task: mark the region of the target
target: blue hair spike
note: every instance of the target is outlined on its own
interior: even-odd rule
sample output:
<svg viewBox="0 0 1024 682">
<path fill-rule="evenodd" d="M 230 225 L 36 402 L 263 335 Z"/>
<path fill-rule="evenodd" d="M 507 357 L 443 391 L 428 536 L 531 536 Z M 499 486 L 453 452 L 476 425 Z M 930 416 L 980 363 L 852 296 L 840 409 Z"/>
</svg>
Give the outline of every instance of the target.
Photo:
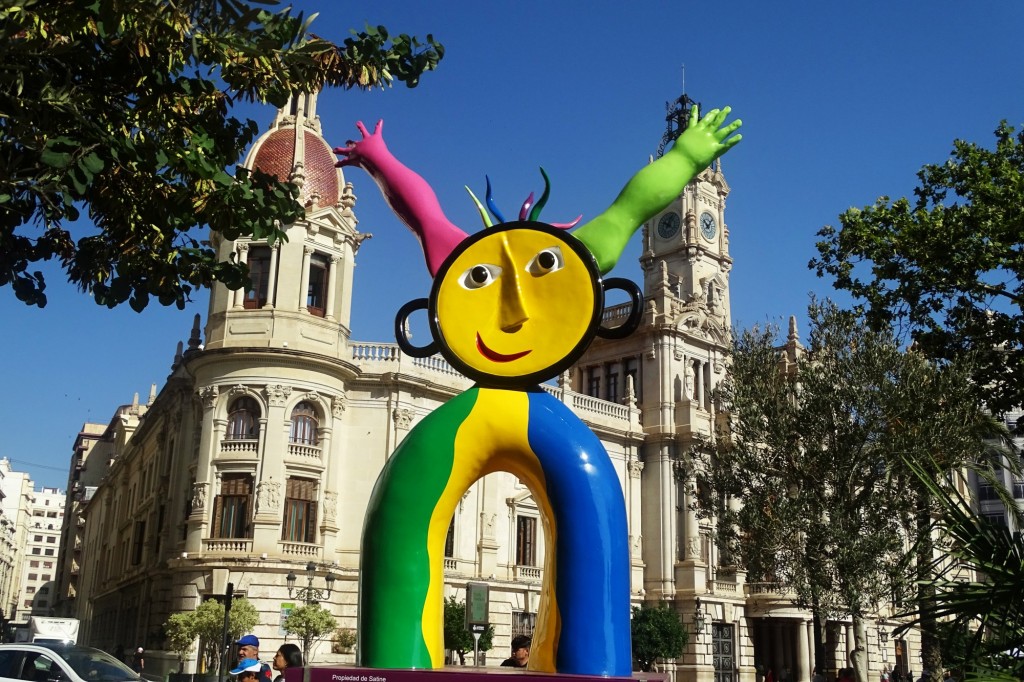
<svg viewBox="0 0 1024 682">
<path fill-rule="evenodd" d="M 485 198 L 487 206 L 491 213 L 498 221 L 500 223 L 506 222 L 502 214 L 493 201 L 491 184 L 488 176 L 485 175 L 486 183 L 486 194 Z"/>
</svg>

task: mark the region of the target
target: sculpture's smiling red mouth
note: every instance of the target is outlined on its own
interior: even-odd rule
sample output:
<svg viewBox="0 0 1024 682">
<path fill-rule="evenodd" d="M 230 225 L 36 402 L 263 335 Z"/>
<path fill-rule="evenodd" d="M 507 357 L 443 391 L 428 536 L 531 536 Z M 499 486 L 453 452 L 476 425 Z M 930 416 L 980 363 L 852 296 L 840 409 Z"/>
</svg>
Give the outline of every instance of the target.
<svg viewBox="0 0 1024 682">
<path fill-rule="evenodd" d="M 487 347 L 478 331 L 477 336 L 477 348 L 481 355 L 490 360 L 496 362 L 511 362 L 527 355 L 533 350 L 527 350 L 516 353 L 508 354 L 501 354 Z"/>
</svg>

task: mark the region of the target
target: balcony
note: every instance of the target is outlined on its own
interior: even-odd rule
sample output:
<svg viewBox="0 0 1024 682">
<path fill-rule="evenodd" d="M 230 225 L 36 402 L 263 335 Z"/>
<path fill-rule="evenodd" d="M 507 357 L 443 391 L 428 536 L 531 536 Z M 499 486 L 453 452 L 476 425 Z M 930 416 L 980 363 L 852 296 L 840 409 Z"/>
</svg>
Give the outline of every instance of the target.
<svg viewBox="0 0 1024 682">
<path fill-rule="evenodd" d="M 251 457 L 256 458 L 258 450 L 258 439 L 226 439 L 221 441 L 220 451 L 222 456 L 235 457 Z"/>
<path fill-rule="evenodd" d="M 454 558 L 448 557 L 444 557 L 444 572 L 458 572 L 458 560 Z"/>
<path fill-rule="evenodd" d="M 522 580 L 531 581 L 540 581 L 542 571 L 539 567 L 518 565 L 514 567 L 514 580 L 518 581 Z"/>
<path fill-rule="evenodd" d="M 202 548 L 204 553 L 213 554 L 248 555 L 252 553 L 252 548 L 253 540 L 249 538 L 207 538 L 202 541 Z"/>
<path fill-rule="evenodd" d="M 280 543 L 281 553 L 287 557 L 292 558 L 306 558 L 313 559 L 318 558 L 320 551 L 320 545 L 312 543 L 289 542 L 283 541 Z"/>
<path fill-rule="evenodd" d="M 295 443 L 288 443 L 288 455 L 291 459 L 303 462 L 317 463 L 321 463 L 322 451 L 320 445 L 310 445 Z"/>
</svg>

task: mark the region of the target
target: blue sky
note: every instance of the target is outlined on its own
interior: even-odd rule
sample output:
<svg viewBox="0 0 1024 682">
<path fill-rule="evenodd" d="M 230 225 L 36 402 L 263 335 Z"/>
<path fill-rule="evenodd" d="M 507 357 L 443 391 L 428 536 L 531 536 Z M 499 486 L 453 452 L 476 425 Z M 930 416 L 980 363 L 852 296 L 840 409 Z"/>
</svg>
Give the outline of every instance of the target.
<svg viewBox="0 0 1024 682">
<path fill-rule="evenodd" d="M 320 96 L 319 111 L 328 140 L 337 146 L 358 135 L 354 122 L 385 119 L 385 136 L 393 152 L 432 183 L 452 221 L 471 232 L 481 225 L 462 185 L 482 194 L 485 173 L 491 176 L 499 206 L 512 215 L 529 192 L 542 189 L 538 166 L 544 165 L 554 186 L 543 218 L 554 221 L 593 217 L 610 203 L 624 182 L 656 151 L 664 126 L 664 105 L 682 92 L 684 63 L 686 91 L 707 108 L 728 104 L 743 122 L 743 141 L 723 158 L 731 193 L 726 208 L 734 265 L 731 288 L 734 322 L 738 327 L 804 313 L 809 291 L 828 296 L 832 288 L 807 270 L 818 230 L 847 208 L 910 193 L 922 164 L 945 161 L 956 137 L 990 145 L 1000 119 L 1024 124 L 1024 3 L 1007 0 L 966 5 L 952 2 L 623 2 L 491 1 L 332 3 L 296 2 L 297 9 L 321 13 L 312 26 L 317 34 L 340 42 L 350 28 L 382 24 L 394 33 L 433 34 L 448 48 L 444 61 L 419 86 L 366 93 L 329 91 Z M 145 402 L 151 383 L 163 385 L 178 341 L 187 339 L 194 314 L 206 315 L 207 297 L 202 292 L 185 312 L 152 305 L 143 313 L 101 308 L 50 271 L 48 307 L 29 310 L 6 289 L 0 291 L 4 387 L 0 396 L 0 452 L 41 485 L 65 487 L 72 444 L 83 421 L 104 422 L 137 391 Z M 391 214 L 367 175 L 350 168 L 345 178 L 355 184 L 359 230 L 374 233 L 357 255 L 352 335 L 359 340 L 391 341 L 393 313 L 407 300 L 427 295 L 430 284 L 417 242 Z M 637 278 L 638 236 L 613 274 Z M 267 107 L 243 111 L 264 127 L 274 113 Z"/>
</svg>

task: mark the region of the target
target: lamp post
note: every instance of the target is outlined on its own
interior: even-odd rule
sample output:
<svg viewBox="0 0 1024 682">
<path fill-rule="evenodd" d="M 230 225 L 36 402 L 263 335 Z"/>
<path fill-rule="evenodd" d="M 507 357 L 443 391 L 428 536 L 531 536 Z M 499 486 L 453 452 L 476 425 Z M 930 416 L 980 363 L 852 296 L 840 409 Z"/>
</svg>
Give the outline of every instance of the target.
<svg viewBox="0 0 1024 682">
<path fill-rule="evenodd" d="M 336 577 L 333 573 L 329 572 L 324 577 L 326 589 L 314 588 L 313 583 L 317 567 L 315 562 L 309 561 L 306 566 L 307 586 L 296 588 L 297 577 L 293 570 L 286 575 L 286 583 L 289 597 L 294 597 L 303 601 L 306 606 L 317 604 L 321 601 L 328 600 L 332 591 Z M 306 670 L 309 670 L 309 652 L 311 644 L 311 638 L 308 634 L 303 636 L 303 657 Z"/>
<path fill-rule="evenodd" d="M 696 635 L 699 636 L 704 630 L 706 622 L 706 615 L 703 610 L 700 597 L 695 597 L 695 610 L 693 620 L 694 630 Z"/>
</svg>

